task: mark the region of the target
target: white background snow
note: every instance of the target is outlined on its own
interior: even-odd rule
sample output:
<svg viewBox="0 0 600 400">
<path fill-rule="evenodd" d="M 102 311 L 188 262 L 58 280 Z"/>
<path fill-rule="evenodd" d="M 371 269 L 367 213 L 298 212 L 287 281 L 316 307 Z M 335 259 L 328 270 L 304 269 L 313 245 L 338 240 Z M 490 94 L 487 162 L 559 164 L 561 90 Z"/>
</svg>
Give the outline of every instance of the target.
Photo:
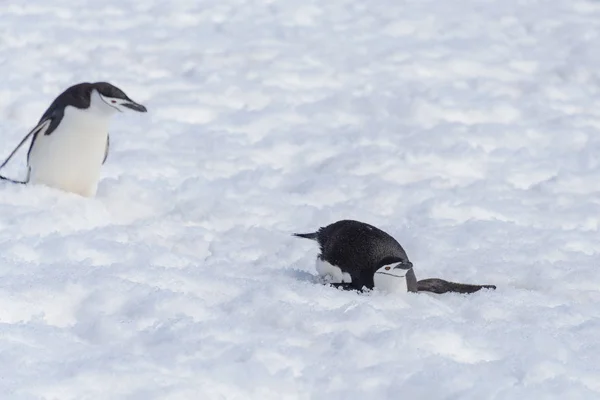
<svg viewBox="0 0 600 400">
<path fill-rule="evenodd" d="M 34 126 L 50 102 L 70 84 L 106 79 L 149 108 L 148 114 L 118 114 L 111 125 L 111 150 L 96 197 L 91 200 L 47 188 L 0 183 L 0 398 L 5 399 L 477 399 L 600 399 L 600 238 L 600 2 L 589 0 L 212 0 L 134 1 L 0 0 L 0 159 Z M 460 282 L 497 284 L 498 289 L 469 295 L 409 295 L 359 294 L 327 288 L 314 282 L 317 243 L 291 237 L 347 217 L 376 225 L 396 237 L 409 253 L 418 278 L 439 277 Z M 3 173 L 22 178 L 26 174 L 24 150 Z"/>
</svg>

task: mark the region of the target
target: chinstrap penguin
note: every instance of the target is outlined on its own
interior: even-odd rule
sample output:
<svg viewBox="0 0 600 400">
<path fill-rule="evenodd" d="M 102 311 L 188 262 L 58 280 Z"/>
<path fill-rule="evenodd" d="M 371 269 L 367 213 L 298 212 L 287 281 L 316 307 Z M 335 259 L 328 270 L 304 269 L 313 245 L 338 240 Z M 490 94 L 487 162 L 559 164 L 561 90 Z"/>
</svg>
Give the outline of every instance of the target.
<svg viewBox="0 0 600 400">
<path fill-rule="evenodd" d="M 108 131 L 111 118 L 115 113 L 130 110 L 146 112 L 146 107 L 132 100 L 120 89 L 107 82 L 98 82 L 94 83 L 80 83 L 68 88 L 56 98 L 45 112 L 36 126 L 23 140 L 0 167 L 4 166 L 29 137 L 33 136 L 27 156 L 28 170 L 27 179 L 23 182 L 0 176 L 0 178 L 17 183 L 41 184 L 88 197 L 95 196 L 97 189 L 101 167 L 106 161 L 109 150 L 109 136 Z"/>
<path fill-rule="evenodd" d="M 319 275 L 330 278 L 332 286 L 350 290 L 377 289 L 389 292 L 431 292 L 439 294 L 448 292 L 467 293 L 473 293 L 483 288 L 496 289 L 495 285 L 477 285 L 456 283 L 434 278 L 417 281 L 413 266 L 401 245 L 391 236 L 385 232 L 371 225 L 362 222 L 351 220 L 342 220 L 323 227 L 313 233 L 295 233 L 294 236 L 315 240 L 319 244 L 321 252 L 317 257 L 316 268 Z"/>
</svg>

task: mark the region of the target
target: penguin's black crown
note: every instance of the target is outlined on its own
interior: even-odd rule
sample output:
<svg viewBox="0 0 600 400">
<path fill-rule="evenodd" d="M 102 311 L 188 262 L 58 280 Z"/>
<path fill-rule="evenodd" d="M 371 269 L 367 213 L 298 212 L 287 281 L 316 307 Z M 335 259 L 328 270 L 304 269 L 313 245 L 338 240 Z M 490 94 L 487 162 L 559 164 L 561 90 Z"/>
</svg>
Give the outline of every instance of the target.
<svg viewBox="0 0 600 400">
<path fill-rule="evenodd" d="M 127 100 L 131 100 L 122 90 L 115 86 L 109 83 L 105 82 L 97 82 L 91 85 L 103 95 L 109 97 L 122 99 Z"/>
</svg>

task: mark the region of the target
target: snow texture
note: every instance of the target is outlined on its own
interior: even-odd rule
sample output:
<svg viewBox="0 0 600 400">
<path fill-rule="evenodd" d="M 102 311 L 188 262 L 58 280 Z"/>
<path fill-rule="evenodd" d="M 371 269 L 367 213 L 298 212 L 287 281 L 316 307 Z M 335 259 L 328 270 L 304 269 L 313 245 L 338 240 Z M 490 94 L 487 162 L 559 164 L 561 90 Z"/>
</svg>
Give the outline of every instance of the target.
<svg viewBox="0 0 600 400">
<path fill-rule="evenodd" d="M 600 240 L 600 2 L 593 0 L 324 0 L 171 0 L 118 1 L 31 0 L 0 2 L 0 153 L 7 155 L 62 90 L 79 81 L 109 81 L 149 108 L 148 114 L 122 113 L 111 124 L 111 151 L 95 198 L 88 199 L 40 186 L 0 185 L 0 391 L 2 399 L 178 399 L 600 399 Z M 315 279 L 316 243 L 290 236 L 291 232 L 308 232 L 345 217 L 376 225 L 398 239 L 411 258 L 418 278 L 437 277 L 467 283 L 496 284 L 498 289 L 468 295 L 410 295 L 358 294 L 321 286 Z M 22 178 L 26 174 L 24 150 L 3 173 Z"/>
</svg>

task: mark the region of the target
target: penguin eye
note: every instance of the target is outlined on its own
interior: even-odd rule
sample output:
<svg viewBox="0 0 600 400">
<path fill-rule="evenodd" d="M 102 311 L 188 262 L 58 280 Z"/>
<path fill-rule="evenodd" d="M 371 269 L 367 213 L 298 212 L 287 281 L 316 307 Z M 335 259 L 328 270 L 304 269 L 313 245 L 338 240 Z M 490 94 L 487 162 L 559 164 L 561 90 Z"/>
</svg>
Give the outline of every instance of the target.
<svg viewBox="0 0 600 400">
<path fill-rule="evenodd" d="M 386 266 L 385 269 L 385 270 L 389 270 L 392 268 L 390 266 Z"/>
</svg>

